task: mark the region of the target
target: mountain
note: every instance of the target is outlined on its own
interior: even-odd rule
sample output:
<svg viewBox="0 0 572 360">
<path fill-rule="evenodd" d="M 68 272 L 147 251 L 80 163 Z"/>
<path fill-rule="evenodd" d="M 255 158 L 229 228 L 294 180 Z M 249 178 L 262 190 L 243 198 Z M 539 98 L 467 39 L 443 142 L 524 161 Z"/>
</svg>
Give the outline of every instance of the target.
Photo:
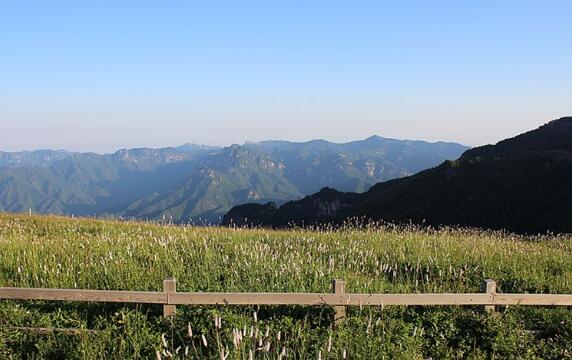
<svg viewBox="0 0 572 360">
<path fill-rule="evenodd" d="M 302 200 L 289 202 L 278 208 L 265 208 L 252 204 L 235 207 L 223 218 L 223 224 L 275 226 L 306 225 L 329 223 L 339 223 L 349 218 L 355 217 L 399 223 L 412 223 L 436 226 L 465 226 L 507 230 L 522 233 L 544 233 L 548 231 L 563 233 L 572 233 L 572 133 L 572 116 L 555 120 L 537 129 L 498 143 L 468 150 L 457 160 L 445 162 L 434 168 L 420 172 L 412 176 L 379 183 L 364 193 L 346 193 L 327 188 Z"/>
<path fill-rule="evenodd" d="M 88 215 L 110 215 L 150 192 L 168 189 L 173 181 L 183 181 L 186 176 L 185 171 L 186 165 L 218 149 L 195 145 L 188 145 L 176 148 L 150 149 L 124 149 L 111 154 L 101 155 L 93 153 L 72 153 L 49 166 L 25 166 L 0 168 L 0 211 L 21 212 L 31 208 L 34 212 L 46 213 Z"/>
<path fill-rule="evenodd" d="M 247 202 L 283 204 L 288 201 L 301 198 L 326 186 L 330 186 L 342 191 L 366 191 L 376 182 L 408 176 L 446 160 L 458 157 L 467 147 L 455 143 L 396 140 L 375 136 L 364 140 L 341 144 L 318 140 L 300 143 L 281 141 L 268 141 L 220 148 L 189 144 L 178 147 L 155 149 L 141 148 L 120 150 L 112 154 L 81 153 L 42 151 L 15 153 L 2 153 L 0 165 L 0 211 L 22 212 L 30 209 L 34 212 L 146 219 L 169 219 L 175 222 L 219 223 L 223 215 L 233 206 Z"/>
<path fill-rule="evenodd" d="M 73 153 L 61 150 L 35 150 L 37 151 L 9 152 L 0 152 L 0 168 L 9 167 L 32 167 L 36 166 L 45 167 L 49 166 L 60 160 L 64 159 L 73 155 Z"/>
</svg>

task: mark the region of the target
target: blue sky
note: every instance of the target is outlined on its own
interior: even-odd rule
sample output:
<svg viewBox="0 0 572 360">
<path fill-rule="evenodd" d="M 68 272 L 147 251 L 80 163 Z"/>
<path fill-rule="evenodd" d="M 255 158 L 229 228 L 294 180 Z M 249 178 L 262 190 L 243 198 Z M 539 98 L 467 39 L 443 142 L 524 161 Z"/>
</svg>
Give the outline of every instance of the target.
<svg viewBox="0 0 572 360">
<path fill-rule="evenodd" d="M 390 137 L 457 141 L 472 145 L 495 142 L 559 117 L 572 114 L 572 25 L 572 2 L 568 1 L 244 1 L 19 1 L 0 1 L 0 150 L 59 148 L 105 152 L 122 147 L 175 145 L 186 142 L 223 145 L 251 140 L 274 139 L 306 140 L 316 138 L 345 141 L 377 134 Z"/>
</svg>

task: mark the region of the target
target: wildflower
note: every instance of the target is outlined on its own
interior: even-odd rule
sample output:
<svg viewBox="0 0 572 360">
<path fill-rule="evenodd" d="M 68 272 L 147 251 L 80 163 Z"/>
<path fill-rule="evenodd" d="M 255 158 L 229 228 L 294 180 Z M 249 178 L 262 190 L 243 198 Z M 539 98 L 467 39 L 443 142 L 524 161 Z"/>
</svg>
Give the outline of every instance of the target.
<svg viewBox="0 0 572 360">
<path fill-rule="evenodd" d="M 369 317 L 367 326 L 366 330 L 366 334 L 369 334 L 370 332 L 370 331 L 372 324 L 372 319 L 371 314 Z"/>
<path fill-rule="evenodd" d="M 233 328 L 233 343 L 236 349 L 240 346 L 240 344 L 242 341 L 242 335 L 240 331 L 240 330 L 235 328 L 234 330 Z"/>
<path fill-rule="evenodd" d="M 207 347 L 208 345 L 207 340 L 204 334 L 201 334 L 202 341 L 204 346 Z"/>
</svg>

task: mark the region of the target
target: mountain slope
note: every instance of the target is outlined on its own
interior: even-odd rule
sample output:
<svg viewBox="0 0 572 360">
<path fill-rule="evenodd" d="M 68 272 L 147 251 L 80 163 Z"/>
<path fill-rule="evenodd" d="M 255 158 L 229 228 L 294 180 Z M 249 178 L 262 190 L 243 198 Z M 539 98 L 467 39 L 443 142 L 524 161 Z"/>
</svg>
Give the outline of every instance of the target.
<svg viewBox="0 0 572 360">
<path fill-rule="evenodd" d="M 170 219 L 176 222 L 219 223 L 222 216 L 233 206 L 246 202 L 266 203 L 270 201 L 280 204 L 303 197 L 325 186 L 330 186 L 343 191 L 365 191 L 377 182 L 410 175 L 421 169 L 431 167 L 448 158 L 455 158 L 468 148 L 458 144 L 392 140 L 379 137 L 344 144 L 336 144 L 321 140 L 299 143 L 275 141 L 216 148 L 193 145 L 160 149 L 125 149 L 106 155 L 87 153 L 65 153 L 60 160 L 39 162 L 23 156 L 22 166 L 5 166 L 0 169 L 0 210 L 18 212 L 32 210 L 37 212 L 151 219 Z M 6 158 L 22 158 L 23 155 L 14 156 Z M 34 158 L 43 158 L 39 152 Z"/>
<path fill-rule="evenodd" d="M 111 212 L 126 205 L 153 190 L 165 190 L 165 184 L 183 180 L 186 176 L 185 171 L 191 159 L 210 152 L 210 148 L 194 148 L 190 151 L 177 148 L 121 150 L 113 154 L 105 155 L 90 153 L 74 153 L 49 166 L 13 167 L 0 168 L 0 211 L 22 212 L 31 209 L 36 212 L 84 215 L 97 215 Z"/>
<path fill-rule="evenodd" d="M 437 167 L 406 178 L 379 183 L 363 194 L 343 194 L 327 189 L 300 201 L 289 203 L 274 212 L 270 221 L 246 220 L 246 215 L 257 211 L 252 204 L 233 209 L 225 216 L 224 225 L 233 223 L 283 226 L 294 223 L 299 225 L 342 221 L 351 216 L 402 223 L 414 222 L 419 224 L 471 226 L 531 233 L 551 231 L 558 232 L 572 232 L 572 129 L 572 118 L 564 118 L 548 123 L 538 129 L 498 143 L 468 150 L 457 161 L 447 161 Z M 334 208 L 326 217 L 320 212 L 320 208 Z"/>
<path fill-rule="evenodd" d="M 61 150 L 35 150 L 37 151 L 8 152 L 0 152 L 0 168 L 9 167 L 33 167 L 35 166 L 46 167 L 51 165 L 58 161 L 62 160 L 73 155 L 73 153 Z"/>
</svg>

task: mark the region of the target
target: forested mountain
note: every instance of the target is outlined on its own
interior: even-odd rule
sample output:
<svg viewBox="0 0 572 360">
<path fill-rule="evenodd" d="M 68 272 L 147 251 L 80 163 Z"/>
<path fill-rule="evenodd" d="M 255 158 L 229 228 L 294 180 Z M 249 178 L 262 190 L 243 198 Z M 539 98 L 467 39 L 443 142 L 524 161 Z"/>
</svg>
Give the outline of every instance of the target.
<svg viewBox="0 0 572 360">
<path fill-rule="evenodd" d="M 0 152 L 0 168 L 7 167 L 29 167 L 38 166 L 42 167 L 49 166 L 62 159 L 72 156 L 73 153 L 61 150 L 36 150 L 37 151 L 9 152 Z"/>
<path fill-rule="evenodd" d="M 447 161 L 436 167 L 408 177 L 379 183 L 366 192 L 360 194 L 340 192 L 332 189 L 326 189 L 298 201 L 289 202 L 279 208 L 272 206 L 243 205 L 232 209 L 224 218 L 224 224 L 276 226 L 303 225 L 326 223 L 339 223 L 351 217 L 356 217 L 400 223 L 414 223 L 438 226 L 443 225 L 455 225 L 507 230 L 524 233 L 572 232 L 572 117 L 555 120 L 535 130 L 498 143 L 468 150 L 456 161 Z"/>
<path fill-rule="evenodd" d="M 453 143 L 430 143 L 419 141 L 402 141 L 375 136 L 365 140 L 342 144 L 336 144 L 321 140 L 299 143 L 280 141 L 249 143 L 222 148 L 195 145 L 158 149 L 123 149 L 112 154 L 78 153 L 59 151 L 41 151 L 14 153 L 0 153 L 0 210 L 18 212 L 31 210 L 35 212 L 151 219 L 168 219 L 176 222 L 219 223 L 222 216 L 233 206 L 246 202 L 264 203 L 271 201 L 280 204 L 306 195 L 328 186 L 344 191 L 365 191 L 376 182 L 407 176 L 440 163 L 444 160 L 457 158 L 467 147 Z"/>
</svg>

